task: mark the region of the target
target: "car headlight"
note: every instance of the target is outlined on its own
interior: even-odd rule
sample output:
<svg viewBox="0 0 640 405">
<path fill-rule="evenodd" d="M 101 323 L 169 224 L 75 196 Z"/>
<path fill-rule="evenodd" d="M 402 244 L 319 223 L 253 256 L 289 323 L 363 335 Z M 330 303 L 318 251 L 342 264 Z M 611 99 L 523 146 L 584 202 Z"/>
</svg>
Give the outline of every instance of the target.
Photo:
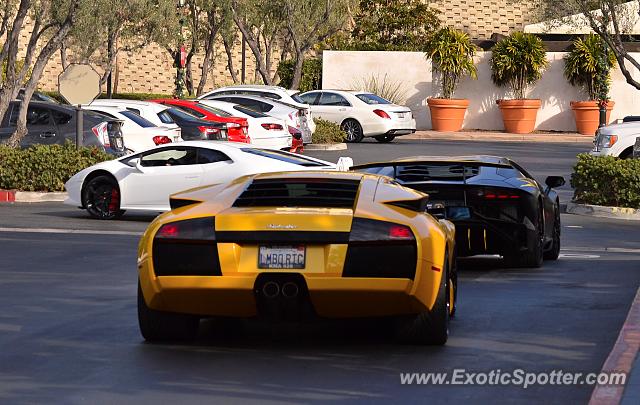
<svg viewBox="0 0 640 405">
<path fill-rule="evenodd" d="M 607 135 L 601 134 L 599 139 L 599 143 L 598 144 L 599 148 L 610 148 L 616 143 L 618 139 L 617 135 Z"/>
</svg>

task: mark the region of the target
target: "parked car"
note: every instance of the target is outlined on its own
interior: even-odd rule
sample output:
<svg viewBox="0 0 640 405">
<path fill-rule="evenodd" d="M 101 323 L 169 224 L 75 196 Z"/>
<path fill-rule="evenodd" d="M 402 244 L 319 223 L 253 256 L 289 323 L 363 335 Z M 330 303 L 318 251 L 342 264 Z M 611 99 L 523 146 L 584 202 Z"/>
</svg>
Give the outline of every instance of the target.
<svg viewBox="0 0 640 405">
<path fill-rule="evenodd" d="M 169 107 L 154 103 L 145 101 L 118 99 L 97 99 L 88 106 L 101 106 L 118 107 L 132 111 L 151 122 L 156 126 L 170 128 L 174 133 L 174 135 L 181 136 L 181 129 L 176 123 L 167 111 Z"/>
<path fill-rule="evenodd" d="M 175 135 L 170 129 L 163 127 L 159 127 L 132 111 L 116 107 L 85 106 L 83 109 L 102 115 L 110 119 L 120 120 L 123 122 L 122 131 L 127 152 L 132 153 L 141 151 L 157 145 L 182 141 L 181 136 Z"/>
<path fill-rule="evenodd" d="M 192 340 L 196 336 L 200 318 L 213 317 L 243 318 L 257 316 L 273 320 L 297 321 L 316 318 L 344 318 L 384 317 L 376 337 L 395 335 L 401 342 L 420 345 L 444 345 L 448 338 L 450 317 L 454 315 L 456 305 L 455 228 L 450 221 L 436 219 L 421 209 L 426 196 L 381 177 L 359 173 L 322 173 L 314 172 L 257 174 L 226 183 L 183 192 L 171 197 L 174 210 L 157 218 L 147 229 L 141 240 L 138 255 L 138 314 L 141 334 L 147 341 Z"/>
<path fill-rule="evenodd" d="M 21 141 L 21 147 L 26 147 L 38 144 L 62 144 L 68 141 L 76 142 L 76 119 L 77 113 L 75 108 L 59 104 L 36 101 L 30 101 L 27 111 L 27 120 L 26 124 L 28 133 Z M 122 121 L 109 119 L 95 113 L 85 112 L 83 116 L 83 146 L 94 146 L 114 155 L 121 155 L 126 151 L 121 129 Z M 5 115 L 0 123 L 0 142 L 9 138 L 15 130 L 17 123 L 20 106 L 20 101 L 12 101 Z"/>
<path fill-rule="evenodd" d="M 307 121 L 304 109 L 278 101 L 271 99 L 254 96 L 242 95 L 222 95 L 218 96 L 214 95 L 205 100 L 215 100 L 228 102 L 241 105 L 270 116 L 284 120 L 287 125 L 297 129 L 302 133 L 303 141 L 306 144 L 312 142 L 312 133 Z"/>
<path fill-rule="evenodd" d="M 631 118 L 625 122 L 618 124 L 609 125 L 598 129 L 595 135 L 594 142 L 594 147 L 589 154 L 596 156 L 612 156 L 624 159 L 633 157 L 633 147 L 636 142 L 636 138 L 640 137 L 640 121 L 635 121 Z"/>
<path fill-rule="evenodd" d="M 458 256 L 501 254 L 509 264 L 521 267 L 540 267 L 544 260 L 557 260 L 560 252 L 560 204 L 558 195 L 554 188 L 566 184 L 562 176 L 549 176 L 546 180 L 546 186 L 539 184 L 526 170 L 510 159 L 492 156 L 462 156 L 458 157 L 436 156 L 419 156 L 403 158 L 388 162 L 365 164 L 353 167 L 354 170 L 391 177 L 399 184 L 429 194 L 429 204 L 442 204 L 442 215 L 456 225 L 456 243 Z"/>
<path fill-rule="evenodd" d="M 301 94 L 298 97 L 310 105 L 314 116 L 336 123 L 347 133 L 347 142 L 359 142 L 365 137 L 373 137 L 379 142 L 387 143 L 393 141 L 398 136 L 410 134 L 416 132 L 416 124 L 411 111 L 408 107 L 396 105 L 381 97 L 371 93 L 358 91 L 323 90 L 321 91 L 312 91 Z"/>
<path fill-rule="evenodd" d="M 227 140 L 227 124 L 200 119 L 179 109 L 171 106 L 166 112 L 182 130 L 182 138 L 185 140 Z"/>
<path fill-rule="evenodd" d="M 214 108 L 237 117 L 241 117 L 247 119 L 249 132 L 250 143 L 257 147 L 293 151 L 297 151 L 302 147 L 302 143 L 301 139 L 296 139 L 287 128 L 287 124 L 282 120 L 272 117 L 237 104 L 214 100 L 201 100 L 200 103 L 210 108 Z"/>
<path fill-rule="evenodd" d="M 308 104 L 296 96 L 300 93 L 296 90 L 289 90 L 283 87 L 278 86 L 258 85 L 235 85 L 231 86 L 222 87 L 207 93 L 199 97 L 199 99 L 205 99 L 222 95 L 248 95 L 271 99 L 283 102 L 296 107 L 304 109 L 304 113 L 311 133 L 315 133 L 315 124 L 313 120 L 313 115 Z"/>
<path fill-rule="evenodd" d="M 200 103 L 196 100 L 166 99 L 155 99 L 150 101 L 176 108 L 203 120 L 216 122 L 226 124 L 228 141 L 250 143 L 248 131 L 248 123 L 246 118 L 235 117 L 225 112 L 221 111 Z"/>
<path fill-rule="evenodd" d="M 91 216 L 101 219 L 113 219 L 123 214 L 125 210 L 140 210 L 163 211 L 169 210 L 169 196 L 179 191 L 201 186 L 226 182 L 245 175 L 257 173 L 308 170 L 337 170 L 337 165 L 322 160 L 281 151 L 257 148 L 242 143 L 226 142 L 188 141 L 183 143 L 158 146 L 137 154 L 127 156 L 123 158 L 97 164 L 81 171 L 72 177 L 65 185 L 69 197 L 64 203 L 86 209 Z"/>
</svg>

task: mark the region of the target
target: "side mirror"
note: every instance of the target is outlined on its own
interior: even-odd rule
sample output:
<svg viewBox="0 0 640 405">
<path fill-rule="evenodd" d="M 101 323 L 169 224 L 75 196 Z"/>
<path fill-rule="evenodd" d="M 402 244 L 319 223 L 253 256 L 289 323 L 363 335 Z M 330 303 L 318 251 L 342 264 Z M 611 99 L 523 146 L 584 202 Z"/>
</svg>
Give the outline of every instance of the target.
<svg viewBox="0 0 640 405">
<path fill-rule="evenodd" d="M 145 168 L 141 165 L 141 162 L 139 158 L 136 158 L 129 160 L 128 165 L 132 167 L 135 167 L 139 172 L 143 173 L 145 172 Z"/>
<path fill-rule="evenodd" d="M 562 186 L 566 183 L 564 177 L 560 176 L 548 176 L 546 179 L 545 184 L 550 188 L 557 188 Z"/>
</svg>

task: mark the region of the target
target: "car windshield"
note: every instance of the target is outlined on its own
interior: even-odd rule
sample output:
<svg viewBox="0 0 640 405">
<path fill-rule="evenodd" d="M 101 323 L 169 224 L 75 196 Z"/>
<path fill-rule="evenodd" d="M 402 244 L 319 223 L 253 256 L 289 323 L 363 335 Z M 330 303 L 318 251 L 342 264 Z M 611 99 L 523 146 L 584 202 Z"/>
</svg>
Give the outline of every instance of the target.
<svg viewBox="0 0 640 405">
<path fill-rule="evenodd" d="M 197 105 L 202 109 L 207 111 L 220 117 L 232 117 L 232 114 L 229 113 L 225 111 L 200 103 Z"/>
<path fill-rule="evenodd" d="M 131 111 L 126 110 L 121 112 L 122 115 L 144 128 L 154 127 L 155 125 L 151 122 L 132 111 Z"/>
<path fill-rule="evenodd" d="M 236 110 L 253 118 L 261 118 L 268 117 L 268 115 L 261 113 L 247 107 L 246 107 L 239 105 L 235 105 L 232 107 Z"/>
<path fill-rule="evenodd" d="M 248 148 L 242 148 L 241 150 L 246 153 L 252 154 L 285 162 L 307 167 L 322 167 L 327 165 L 320 162 L 306 158 L 303 156 L 282 151 L 276 150 L 271 150 Z"/>
<path fill-rule="evenodd" d="M 357 94 L 356 97 L 367 104 L 371 105 L 386 104 L 392 104 L 391 102 L 381 97 L 374 94 L 368 93 L 364 93 L 362 94 Z"/>
</svg>

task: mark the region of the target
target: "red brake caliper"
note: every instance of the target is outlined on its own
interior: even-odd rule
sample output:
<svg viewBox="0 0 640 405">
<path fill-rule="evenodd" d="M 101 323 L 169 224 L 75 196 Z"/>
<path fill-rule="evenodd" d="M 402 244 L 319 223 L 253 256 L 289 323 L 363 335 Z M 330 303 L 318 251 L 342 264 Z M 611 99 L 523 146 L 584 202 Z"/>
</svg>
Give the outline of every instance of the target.
<svg viewBox="0 0 640 405">
<path fill-rule="evenodd" d="M 110 212 L 114 212 L 118 209 L 119 203 L 119 193 L 117 189 L 113 188 L 111 192 L 111 196 L 110 201 L 108 208 Z"/>
</svg>

